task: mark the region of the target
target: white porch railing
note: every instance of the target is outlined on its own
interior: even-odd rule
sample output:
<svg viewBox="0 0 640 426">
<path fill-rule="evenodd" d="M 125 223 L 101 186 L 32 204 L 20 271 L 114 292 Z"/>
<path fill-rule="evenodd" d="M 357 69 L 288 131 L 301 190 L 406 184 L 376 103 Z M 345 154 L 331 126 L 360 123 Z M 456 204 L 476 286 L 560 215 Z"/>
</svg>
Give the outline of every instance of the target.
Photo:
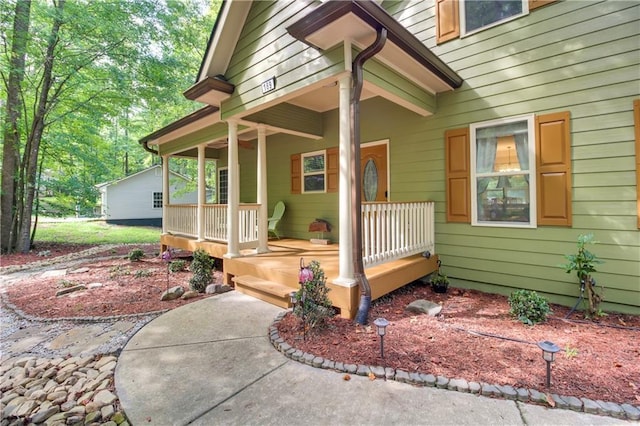
<svg viewBox="0 0 640 426">
<path fill-rule="evenodd" d="M 426 251 L 434 252 L 434 202 L 419 202 L 389 203 L 362 203 L 362 225 L 363 259 L 364 266 L 368 267 Z M 166 228 L 169 233 L 197 238 L 197 205 L 171 205 L 167 207 Z M 227 243 L 227 205 L 207 204 L 204 208 L 204 239 Z M 258 204 L 241 204 L 239 208 L 239 240 L 240 248 L 256 248 L 258 239 Z"/>
<path fill-rule="evenodd" d="M 180 205 L 175 204 L 167 206 L 166 229 L 168 233 L 198 238 L 197 229 L 197 205 L 189 204 Z M 227 242 L 227 206 L 222 204 L 205 204 L 204 209 L 204 239 L 225 243 Z M 250 248 L 257 247 L 258 237 L 258 204 L 240 204 L 239 209 L 239 238 L 240 248 Z"/>
<path fill-rule="evenodd" d="M 368 267 L 426 251 L 434 252 L 434 202 L 427 202 L 381 203 L 362 203 L 362 228 L 363 260 L 364 266 Z"/>
</svg>

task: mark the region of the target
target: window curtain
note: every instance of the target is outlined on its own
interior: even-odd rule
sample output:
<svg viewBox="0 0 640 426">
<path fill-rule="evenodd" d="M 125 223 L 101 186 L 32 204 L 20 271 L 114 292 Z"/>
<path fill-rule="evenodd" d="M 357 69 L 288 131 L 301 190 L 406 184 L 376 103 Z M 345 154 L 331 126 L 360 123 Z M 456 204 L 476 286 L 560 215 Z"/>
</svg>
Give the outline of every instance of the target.
<svg viewBox="0 0 640 426">
<path fill-rule="evenodd" d="M 516 133 L 514 135 L 517 157 L 522 171 L 529 171 L 529 159 L 528 140 L 528 136 L 526 132 Z M 527 172 L 524 176 L 527 183 L 529 182 L 529 175 Z"/>
</svg>

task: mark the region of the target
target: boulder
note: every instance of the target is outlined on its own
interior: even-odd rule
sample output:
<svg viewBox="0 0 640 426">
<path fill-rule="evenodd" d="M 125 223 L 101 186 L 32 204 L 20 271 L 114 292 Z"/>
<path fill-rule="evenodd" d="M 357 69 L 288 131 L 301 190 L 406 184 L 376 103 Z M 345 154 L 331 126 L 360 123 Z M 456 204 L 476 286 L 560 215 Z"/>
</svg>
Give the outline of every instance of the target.
<svg viewBox="0 0 640 426">
<path fill-rule="evenodd" d="M 426 314 L 430 316 L 437 316 L 440 312 L 442 310 L 442 306 L 434 302 L 422 299 L 420 299 L 411 303 L 405 308 L 407 311 L 419 314 Z"/>
<path fill-rule="evenodd" d="M 176 286 L 169 289 L 164 292 L 163 293 L 161 297 L 161 301 L 167 301 L 176 299 L 181 297 L 184 293 L 184 289 L 180 286 Z"/>
</svg>

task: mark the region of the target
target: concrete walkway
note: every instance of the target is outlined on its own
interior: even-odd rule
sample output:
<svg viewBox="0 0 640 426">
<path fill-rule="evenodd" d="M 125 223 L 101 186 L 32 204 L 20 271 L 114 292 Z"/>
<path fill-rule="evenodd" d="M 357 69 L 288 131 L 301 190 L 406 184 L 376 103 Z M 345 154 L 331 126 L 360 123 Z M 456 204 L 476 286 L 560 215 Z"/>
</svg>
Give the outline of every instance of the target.
<svg viewBox="0 0 640 426">
<path fill-rule="evenodd" d="M 352 374 L 350 381 L 343 380 L 343 374 L 315 368 L 290 360 L 272 347 L 267 336 L 267 329 L 281 309 L 237 292 L 231 292 L 184 306 L 166 313 L 145 326 L 128 342 L 118 359 L 115 375 L 116 392 L 123 408 L 132 425 L 214 425 L 224 424 L 247 425 L 392 425 L 501 425 L 582 425 L 631 424 L 622 420 L 559 409 L 552 409 L 523 403 L 432 388 L 417 387 L 393 381 L 374 380 Z"/>
</svg>

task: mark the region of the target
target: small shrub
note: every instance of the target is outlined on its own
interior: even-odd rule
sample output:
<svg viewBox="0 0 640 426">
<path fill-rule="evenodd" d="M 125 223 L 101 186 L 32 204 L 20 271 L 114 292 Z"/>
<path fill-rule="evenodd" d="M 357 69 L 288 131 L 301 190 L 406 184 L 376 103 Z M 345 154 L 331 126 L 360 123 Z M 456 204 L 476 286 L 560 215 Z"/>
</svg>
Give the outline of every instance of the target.
<svg viewBox="0 0 640 426">
<path fill-rule="evenodd" d="M 190 269 L 193 275 L 189 281 L 189 285 L 191 290 L 203 293 L 208 285 L 213 282 L 213 260 L 206 251 L 202 249 L 198 249 L 193 252 L 193 260 L 191 264 Z"/>
<path fill-rule="evenodd" d="M 137 262 L 141 260 L 145 255 L 143 250 L 139 248 L 135 248 L 130 251 L 127 257 L 131 262 Z"/>
<path fill-rule="evenodd" d="M 120 276 L 129 275 L 131 274 L 131 270 L 127 267 L 125 268 L 120 265 L 117 265 L 109 269 L 110 275 L 111 280 Z"/>
<path fill-rule="evenodd" d="M 170 272 L 175 273 L 185 270 L 186 266 L 186 261 L 181 259 L 177 260 L 176 260 L 169 263 L 169 268 Z"/>
<path fill-rule="evenodd" d="M 64 279 L 59 282 L 59 287 L 66 288 L 73 287 L 77 285 L 75 282 Z"/>
<path fill-rule="evenodd" d="M 151 277 L 153 274 L 150 270 L 143 269 L 145 270 L 137 270 L 134 275 L 135 278 Z"/>
<path fill-rule="evenodd" d="M 327 295 L 329 290 L 326 286 L 326 278 L 322 269 L 318 261 L 312 261 L 308 267 L 301 266 L 300 281 L 301 286 L 296 295 L 297 303 L 293 312 L 298 317 L 302 319 L 305 327 L 312 328 L 320 327 L 324 325 L 327 319 L 332 317 L 334 313 L 331 302 Z"/>
<path fill-rule="evenodd" d="M 508 300 L 510 307 L 510 314 L 515 315 L 523 324 L 532 325 L 546 320 L 548 315 L 552 312 L 548 305 L 547 300 L 543 297 L 539 295 L 534 291 L 526 290 L 517 290 L 511 294 Z"/>
</svg>

